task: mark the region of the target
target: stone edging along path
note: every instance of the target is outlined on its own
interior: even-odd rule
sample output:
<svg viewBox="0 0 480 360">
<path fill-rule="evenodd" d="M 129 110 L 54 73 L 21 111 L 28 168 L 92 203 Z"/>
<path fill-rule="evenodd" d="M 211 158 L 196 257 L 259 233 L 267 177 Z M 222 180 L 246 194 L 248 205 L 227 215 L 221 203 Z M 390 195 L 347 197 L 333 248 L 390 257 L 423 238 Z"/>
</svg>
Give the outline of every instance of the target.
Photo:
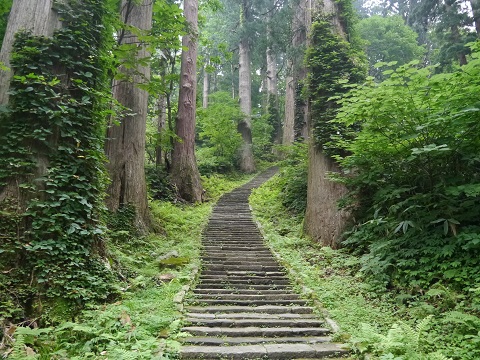
<svg viewBox="0 0 480 360">
<path fill-rule="evenodd" d="M 291 288 L 284 269 L 278 264 L 268 248 L 263 244 L 263 238 L 252 217 L 248 202 L 248 198 L 252 189 L 259 186 L 275 174 L 276 169 L 272 168 L 261 174 L 245 185 L 223 196 L 216 205 L 203 235 L 203 269 L 199 278 L 199 283 L 193 291 L 195 297 L 186 308 L 188 325 L 181 330 L 192 335 L 184 339 L 180 354 L 181 359 L 312 359 L 336 357 L 348 354 L 339 344 L 332 343 L 330 338 L 331 330 L 323 319 L 319 319 L 308 305 Z"/>
</svg>

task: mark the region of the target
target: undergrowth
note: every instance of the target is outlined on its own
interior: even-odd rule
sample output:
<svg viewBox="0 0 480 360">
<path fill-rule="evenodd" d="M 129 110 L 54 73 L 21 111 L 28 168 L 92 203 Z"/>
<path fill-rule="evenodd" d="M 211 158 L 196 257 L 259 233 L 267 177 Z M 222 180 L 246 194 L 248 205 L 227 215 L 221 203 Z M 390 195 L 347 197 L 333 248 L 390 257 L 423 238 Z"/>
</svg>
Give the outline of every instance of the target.
<svg viewBox="0 0 480 360">
<path fill-rule="evenodd" d="M 136 236 L 134 228 L 127 225 L 133 214 L 126 209 L 109 220 L 109 238 L 108 247 L 110 267 L 118 274 L 121 294 L 115 303 L 92 304 L 73 321 L 66 321 L 48 328 L 38 328 L 34 322 L 6 326 L 0 345 L 0 354 L 11 360 L 30 359 L 65 359 L 74 360 L 97 359 L 176 359 L 179 346 L 178 338 L 181 337 L 182 317 L 178 304 L 182 300 L 179 296 L 184 286 L 192 282 L 196 270 L 200 265 L 200 246 L 201 232 L 207 221 L 215 200 L 222 194 L 242 184 L 252 176 L 211 176 L 203 182 L 211 201 L 193 206 L 188 206 L 156 201 L 151 203 L 151 211 L 154 218 L 163 228 L 163 233 L 141 237 Z"/>
<path fill-rule="evenodd" d="M 342 250 L 333 250 L 312 241 L 302 235 L 303 218 L 288 211 L 282 204 L 281 198 L 282 188 L 282 180 L 275 177 L 253 192 L 250 201 L 256 218 L 260 223 L 268 245 L 279 257 L 288 270 L 292 281 L 305 296 L 311 298 L 321 313 L 325 310 L 339 324 L 341 331 L 335 335 L 335 340 L 348 343 L 355 358 L 408 360 L 463 359 L 480 359 L 480 319 L 464 310 L 461 296 L 444 288 L 431 288 L 424 297 L 413 298 L 409 295 L 391 291 L 372 291 L 372 287 L 359 271 L 362 265 L 359 257 L 349 254 Z"/>
</svg>

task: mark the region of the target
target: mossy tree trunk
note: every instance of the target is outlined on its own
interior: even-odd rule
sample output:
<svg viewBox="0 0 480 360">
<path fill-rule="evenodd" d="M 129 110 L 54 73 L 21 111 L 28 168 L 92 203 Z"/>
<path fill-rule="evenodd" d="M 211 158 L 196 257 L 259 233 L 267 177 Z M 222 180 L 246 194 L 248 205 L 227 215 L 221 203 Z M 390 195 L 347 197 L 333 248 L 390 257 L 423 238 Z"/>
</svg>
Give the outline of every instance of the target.
<svg viewBox="0 0 480 360">
<path fill-rule="evenodd" d="M 190 202 L 198 202 L 202 201 L 202 194 L 203 190 L 200 179 L 200 175 L 197 166 L 195 154 L 196 92 L 196 72 L 197 50 L 198 24 L 198 0 L 186 0 L 184 3 L 184 11 L 186 20 L 189 25 L 189 33 L 183 37 L 182 42 L 181 74 L 176 127 L 176 134 L 180 140 L 175 142 L 172 158 L 172 180 L 176 187 L 180 197 Z"/>
<path fill-rule="evenodd" d="M 315 240 L 320 242 L 325 246 L 329 246 L 335 248 L 339 246 L 340 237 L 346 226 L 349 216 L 347 212 L 338 209 L 338 202 L 342 196 L 346 195 L 346 188 L 341 184 L 336 183 L 328 179 L 328 173 L 341 171 L 339 167 L 331 157 L 324 153 L 321 146 L 316 139 L 314 134 L 315 130 L 315 121 L 325 121 L 312 118 L 312 112 L 311 101 L 314 99 L 308 99 L 307 104 L 308 108 L 307 112 L 308 138 L 309 149 L 308 154 L 308 171 L 307 202 L 305 218 L 304 224 L 305 232 Z M 314 3 L 310 11 L 311 14 L 321 14 L 324 18 L 328 18 L 330 23 L 330 29 L 341 38 L 345 38 L 346 31 L 342 24 L 337 3 L 331 0 L 325 0 L 321 3 Z M 308 45 L 315 47 L 309 35 Z M 311 17 L 307 23 L 309 28 L 311 28 Z M 323 117 L 323 114 L 315 114 L 319 117 Z"/>
<path fill-rule="evenodd" d="M 108 129 L 105 151 L 109 161 L 107 167 L 111 179 L 111 183 L 107 191 L 108 196 L 106 201 L 108 209 L 114 212 L 124 206 L 134 206 L 136 213 L 136 225 L 139 231 L 146 232 L 150 225 L 145 174 L 145 157 L 146 121 L 148 106 L 148 93 L 137 86 L 150 80 L 150 66 L 139 62 L 149 56 L 146 45 L 140 41 L 137 35 L 129 31 L 128 27 L 133 27 L 147 33 L 151 29 L 152 21 L 152 0 L 144 0 L 139 5 L 130 0 L 123 0 L 121 4 L 121 18 L 128 28 L 120 33 L 119 40 L 122 45 L 133 45 L 137 52 L 135 57 L 139 61 L 135 69 L 121 67 L 120 72 L 124 75 L 123 79 L 114 81 L 113 88 L 113 95 L 118 102 L 128 109 L 128 115 L 121 119 L 120 124 L 111 123 Z"/>
</svg>

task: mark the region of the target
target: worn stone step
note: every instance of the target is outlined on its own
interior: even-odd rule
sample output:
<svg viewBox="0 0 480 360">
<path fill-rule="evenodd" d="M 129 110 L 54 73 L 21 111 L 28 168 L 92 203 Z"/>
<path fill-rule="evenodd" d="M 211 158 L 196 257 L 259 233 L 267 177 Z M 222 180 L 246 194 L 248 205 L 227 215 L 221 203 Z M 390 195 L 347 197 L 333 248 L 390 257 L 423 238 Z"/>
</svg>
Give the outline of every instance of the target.
<svg viewBox="0 0 480 360">
<path fill-rule="evenodd" d="M 222 263 L 227 265 L 246 264 L 250 264 L 254 261 L 257 261 L 263 264 L 273 264 L 278 265 L 278 263 L 273 256 L 255 256 L 240 258 L 236 256 L 235 257 L 221 256 L 212 256 L 208 255 L 201 258 L 204 263 L 217 263 L 215 262 Z"/>
<path fill-rule="evenodd" d="M 242 271 L 249 272 L 247 271 L 262 272 L 278 272 L 283 274 L 285 269 L 277 264 L 273 265 L 269 265 L 261 263 L 255 263 L 225 264 L 221 264 L 223 263 L 217 264 L 208 263 L 204 265 L 204 270 L 217 270 L 238 271 Z"/>
<path fill-rule="evenodd" d="M 235 260 L 222 258 L 224 259 L 217 259 L 211 260 L 203 259 L 204 268 L 227 267 L 229 268 L 232 267 L 240 268 L 246 266 L 254 266 L 260 267 L 261 270 L 263 266 L 275 266 L 283 270 L 283 267 L 279 266 L 279 265 L 273 258 L 269 259 L 247 260 L 249 261 Z"/>
<path fill-rule="evenodd" d="M 198 301 L 207 305 L 231 305 L 250 306 L 273 305 L 307 305 L 307 302 L 303 300 L 240 300 L 230 299 L 226 300 L 222 299 L 202 299 Z"/>
<path fill-rule="evenodd" d="M 205 245 L 203 248 L 207 251 L 226 251 L 243 252 L 241 251 L 253 253 L 254 252 L 265 252 L 265 247 L 261 246 L 241 246 L 217 245 L 219 246 L 213 245 Z"/>
<path fill-rule="evenodd" d="M 323 336 L 327 335 L 331 332 L 328 328 L 318 327 L 261 327 L 255 326 L 234 328 L 224 327 L 189 326 L 186 326 L 181 330 L 195 336 L 220 336 L 243 337 L 253 336 L 272 337 L 287 337 L 310 336 Z"/>
<path fill-rule="evenodd" d="M 208 289 L 198 288 L 193 290 L 194 295 L 195 294 L 215 295 L 220 294 L 231 294 L 254 295 L 279 295 L 287 293 L 291 295 L 291 292 L 285 292 L 285 289 L 227 289 L 229 288 L 213 289 L 212 288 Z"/>
<path fill-rule="evenodd" d="M 235 277 L 241 278 L 243 277 L 247 278 L 256 277 L 265 277 L 270 278 L 270 277 L 278 279 L 285 276 L 284 272 L 279 270 L 284 270 L 278 267 L 274 268 L 273 267 L 257 268 L 252 268 L 238 269 L 232 268 L 228 269 L 213 269 L 206 267 L 202 272 L 202 276 Z"/>
<path fill-rule="evenodd" d="M 188 337 L 182 340 L 184 342 L 190 344 L 211 346 L 232 345 L 252 344 L 275 343 L 279 341 L 279 338 L 275 337 L 254 337 L 250 336 L 248 337 Z M 281 340 L 282 343 L 323 343 L 331 341 L 331 337 L 327 336 L 318 336 L 314 337 L 282 337 Z"/>
<path fill-rule="evenodd" d="M 243 290 L 251 291 L 268 290 L 280 290 L 291 289 L 290 285 L 269 285 L 247 284 L 224 284 L 216 282 L 202 282 L 197 285 L 196 288 L 198 290 L 212 289 L 223 290 L 230 290 L 234 291 Z"/>
<path fill-rule="evenodd" d="M 243 284 L 272 285 L 270 286 L 281 285 L 288 285 L 289 281 L 284 278 L 273 279 L 257 277 L 242 278 L 236 277 L 229 277 L 225 276 L 223 277 L 206 275 L 206 276 L 200 275 L 199 279 L 202 283 L 207 284 L 214 283 L 226 285 L 230 284 L 232 285 Z"/>
<path fill-rule="evenodd" d="M 310 313 L 306 314 L 302 313 L 298 314 L 294 313 L 272 313 L 274 314 L 266 313 L 248 312 L 220 313 L 190 312 L 185 315 L 192 318 L 215 319 L 313 319 L 317 320 L 318 319 L 315 314 Z"/>
<path fill-rule="evenodd" d="M 256 318 L 252 319 L 210 319 L 189 317 L 185 320 L 193 326 L 222 327 L 280 327 L 305 328 L 309 327 L 313 328 L 318 327 L 325 327 L 325 322 L 314 319 L 260 319 Z"/>
<path fill-rule="evenodd" d="M 180 359 L 203 359 L 207 360 L 216 359 L 243 360 L 260 359 L 283 360 L 289 360 L 302 358 L 317 359 L 343 355 L 348 352 L 336 344 L 329 343 L 307 344 L 300 344 L 278 343 L 276 344 L 236 345 L 232 346 L 184 346 L 181 351 Z"/>
<path fill-rule="evenodd" d="M 207 300 L 249 300 L 253 301 L 258 300 L 263 300 L 265 301 L 270 300 L 274 301 L 275 300 L 297 300 L 301 298 L 296 294 L 288 293 L 284 293 L 280 294 L 199 294 L 195 297 L 200 301 Z"/>
<path fill-rule="evenodd" d="M 259 272 L 251 271 L 242 271 L 238 272 L 232 271 L 227 272 L 220 272 L 220 274 L 210 274 L 202 272 L 199 278 L 202 279 L 211 279 L 219 281 L 223 280 L 234 281 L 232 280 L 244 281 L 246 282 L 252 280 L 269 280 L 273 281 L 278 280 L 288 280 L 283 272 L 271 272 L 257 271 Z"/>
<path fill-rule="evenodd" d="M 200 313 L 209 313 L 213 314 L 222 313 L 226 314 L 231 313 L 254 313 L 277 314 L 309 314 L 313 313 L 313 308 L 306 306 L 288 306 L 268 305 L 263 306 L 259 306 L 255 307 L 247 306 L 189 306 L 185 309 L 189 312 Z"/>
</svg>

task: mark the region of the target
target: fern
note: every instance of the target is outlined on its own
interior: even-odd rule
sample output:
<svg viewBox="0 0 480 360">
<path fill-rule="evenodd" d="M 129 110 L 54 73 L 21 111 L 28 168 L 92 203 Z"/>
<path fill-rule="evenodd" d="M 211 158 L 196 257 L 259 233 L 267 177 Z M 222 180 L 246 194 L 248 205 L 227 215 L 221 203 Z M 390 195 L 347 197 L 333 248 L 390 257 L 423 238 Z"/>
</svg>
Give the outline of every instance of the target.
<svg viewBox="0 0 480 360">
<path fill-rule="evenodd" d="M 372 353 L 378 356 L 382 360 L 450 360 L 439 352 L 429 353 L 425 353 L 422 349 L 422 344 L 428 336 L 428 332 L 433 320 L 433 316 L 431 315 L 419 321 L 414 328 L 405 322 L 394 323 L 385 335 L 376 332 L 376 330 L 373 326 L 366 324 L 361 324 L 360 337 L 354 340 L 353 345 L 360 353 Z"/>
</svg>

